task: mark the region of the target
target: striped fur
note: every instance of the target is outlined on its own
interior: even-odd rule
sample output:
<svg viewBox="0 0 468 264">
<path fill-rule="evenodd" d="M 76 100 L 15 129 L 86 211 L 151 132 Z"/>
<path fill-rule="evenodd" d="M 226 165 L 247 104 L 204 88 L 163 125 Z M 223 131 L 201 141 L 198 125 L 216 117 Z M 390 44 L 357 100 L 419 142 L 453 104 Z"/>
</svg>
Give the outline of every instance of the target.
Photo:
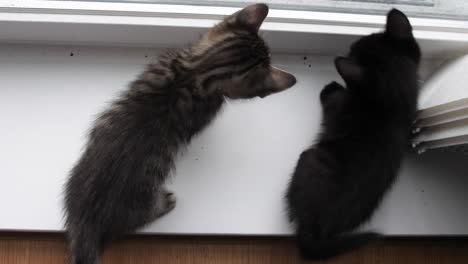
<svg viewBox="0 0 468 264">
<path fill-rule="evenodd" d="M 84 152 L 72 170 L 65 188 L 65 218 L 71 253 L 71 264 L 96 264 L 102 251 L 110 242 L 151 222 L 175 208 L 175 196 L 163 186 L 174 165 L 174 158 L 180 148 L 187 145 L 193 136 L 209 124 L 221 107 L 226 96 L 232 98 L 247 98 L 263 96 L 289 88 L 296 81 L 291 75 L 270 66 L 269 51 L 262 39 L 256 33 L 268 10 L 265 5 L 252 5 L 227 18 L 204 35 L 199 43 L 188 49 L 164 53 L 157 63 L 150 65 L 131 85 L 94 123 Z"/>
</svg>

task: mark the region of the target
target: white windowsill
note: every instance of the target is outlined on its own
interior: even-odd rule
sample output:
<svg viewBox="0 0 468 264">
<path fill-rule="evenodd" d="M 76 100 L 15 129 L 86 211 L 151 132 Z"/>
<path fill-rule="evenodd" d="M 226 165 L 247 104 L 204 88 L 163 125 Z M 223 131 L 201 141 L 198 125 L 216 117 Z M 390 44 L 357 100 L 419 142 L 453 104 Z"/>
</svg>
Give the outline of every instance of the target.
<svg viewBox="0 0 468 264">
<path fill-rule="evenodd" d="M 0 43 L 28 43 L 33 45 L 2 45 L 0 70 L 4 75 L 0 82 L 0 118 L 8 129 L 3 131 L 0 144 L 5 149 L 0 174 L 9 175 L 7 184 L 0 185 L 0 206 L 10 213 L 0 219 L 0 230 L 62 231 L 62 190 L 66 175 L 79 156 L 85 132 L 95 114 L 121 89 L 164 47 L 183 46 L 195 40 L 201 33 L 238 8 L 169 5 L 41 1 L 0 1 Z M 271 10 L 262 30 L 271 47 L 277 52 L 298 53 L 302 55 L 275 55 L 275 64 L 295 74 L 299 81 L 293 89 L 271 97 L 266 101 L 259 100 L 227 104 L 220 118 L 194 141 L 177 166 L 177 171 L 170 189 L 177 193 L 179 203 L 175 211 L 144 229 L 142 233 L 186 234 L 289 235 L 291 230 L 284 215 L 282 195 L 299 153 L 312 142 L 320 127 L 319 91 L 324 84 L 339 78 L 332 63 L 332 57 L 347 50 L 351 42 L 360 36 L 382 30 L 385 20 L 383 16 L 360 15 L 286 10 Z M 465 176 L 464 157 L 435 153 L 422 156 L 409 155 L 405 162 L 399 179 L 368 227 L 388 235 L 468 235 L 468 211 L 462 198 L 468 186 Z M 468 22 L 412 18 L 415 31 L 426 57 L 447 58 L 468 52 Z M 434 142 L 440 144 L 466 143 L 466 136 Z M 424 61 L 423 73 L 431 71 L 439 59 Z M 70 45 L 35 45 L 45 43 Z"/>
<path fill-rule="evenodd" d="M 8 1 L 0 1 L 0 42 L 72 44 L 165 47 L 182 46 L 188 42 L 192 42 L 207 28 L 239 9 L 227 7 L 149 4 L 42 1 Z M 381 30 L 385 22 L 385 17 L 376 15 L 349 14 L 307 11 L 277 10 L 272 9 L 262 29 L 274 51 L 293 53 L 334 54 L 346 51 L 350 43 L 357 37 Z M 468 22 L 453 20 L 411 18 L 415 33 L 420 42 L 426 57 L 450 57 L 462 54 L 468 51 Z"/>
</svg>

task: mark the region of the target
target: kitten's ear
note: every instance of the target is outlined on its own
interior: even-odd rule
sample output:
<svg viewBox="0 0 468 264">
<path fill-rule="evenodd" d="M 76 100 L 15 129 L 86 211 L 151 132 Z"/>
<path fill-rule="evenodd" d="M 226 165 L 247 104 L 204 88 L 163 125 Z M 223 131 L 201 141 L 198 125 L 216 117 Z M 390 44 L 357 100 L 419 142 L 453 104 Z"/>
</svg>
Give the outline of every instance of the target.
<svg viewBox="0 0 468 264">
<path fill-rule="evenodd" d="M 387 34 L 393 37 L 400 38 L 412 38 L 413 36 L 412 31 L 412 27 L 409 20 L 404 13 L 396 9 L 392 9 L 388 14 L 387 16 L 386 33 Z"/>
<path fill-rule="evenodd" d="M 248 6 L 241 10 L 236 14 L 237 22 L 242 24 L 246 26 L 247 28 L 253 32 L 258 32 L 261 25 L 268 14 L 269 9 L 267 5 L 265 4 L 253 4 Z"/>
<path fill-rule="evenodd" d="M 296 78 L 291 74 L 278 68 L 271 66 L 270 73 L 270 74 L 266 81 L 266 86 L 274 92 L 279 92 L 289 88 L 293 86 L 296 82 Z"/>
<path fill-rule="evenodd" d="M 334 63 L 337 70 L 341 77 L 347 82 L 355 83 L 359 83 L 363 78 L 363 69 L 357 64 L 353 61 L 351 59 L 342 57 L 339 57 L 335 59 Z"/>
</svg>

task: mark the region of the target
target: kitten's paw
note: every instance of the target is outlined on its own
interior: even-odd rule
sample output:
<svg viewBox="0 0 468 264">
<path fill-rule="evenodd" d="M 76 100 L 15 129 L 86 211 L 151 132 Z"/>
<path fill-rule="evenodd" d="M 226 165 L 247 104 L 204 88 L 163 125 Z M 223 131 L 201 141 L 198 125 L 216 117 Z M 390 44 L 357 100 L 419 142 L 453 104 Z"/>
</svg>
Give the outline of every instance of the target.
<svg viewBox="0 0 468 264">
<path fill-rule="evenodd" d="M 164 190 L 159 195 L 159 199 L 157 202 L 157 206 L 155 209 L 155 214 L 156 218 L 160 217 L 168 213 L 174 209 L 176 205 L 176 198 L 173 192 L 168 191 Z"/>
<path fill-rule="evenodd" d="M 167 212 L 171 211 L 175 208 L 176 204 L 176 198 L 173 192 L 169 192 L 169 191 L 165 193 L 165 200 L 166 208 Z"/>
<path fill-rule="evenodd" d="M 334 81 L 324 87 L 320 94 L 320 99 L 322 103 L 323 103 L 328 100 L 329 97 L 334 93 L 341 90 L 344 90 L 344 88 L 338 83 Z"/>
</svg>

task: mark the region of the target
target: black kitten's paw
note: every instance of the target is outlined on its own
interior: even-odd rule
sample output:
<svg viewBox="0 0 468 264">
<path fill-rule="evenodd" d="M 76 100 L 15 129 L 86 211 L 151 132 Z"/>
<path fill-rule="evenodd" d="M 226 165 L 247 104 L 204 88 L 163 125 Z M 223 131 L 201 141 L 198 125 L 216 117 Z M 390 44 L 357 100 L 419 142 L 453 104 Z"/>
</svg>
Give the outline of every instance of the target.
<svg viewBox="0 0 468 264">
<path fill-rule="evenodd" d="M 424 128 L 418 126 L 418 123 L 415 123 L 413 126 L 410 137 L 409 138 L 409 147 L 411 151 L 420 154 L 426 151 L 424 147 L 424 136 L 423 134 Z"/>
<path fill-rule="evenodd" d="M 330 97 L 330 96 L 336 92 L 344 89 L 340 84 L 334 81 L 324 87 L 320 94 L 320 99 L 322 103 L 326 102 Z"/>
</svg>

